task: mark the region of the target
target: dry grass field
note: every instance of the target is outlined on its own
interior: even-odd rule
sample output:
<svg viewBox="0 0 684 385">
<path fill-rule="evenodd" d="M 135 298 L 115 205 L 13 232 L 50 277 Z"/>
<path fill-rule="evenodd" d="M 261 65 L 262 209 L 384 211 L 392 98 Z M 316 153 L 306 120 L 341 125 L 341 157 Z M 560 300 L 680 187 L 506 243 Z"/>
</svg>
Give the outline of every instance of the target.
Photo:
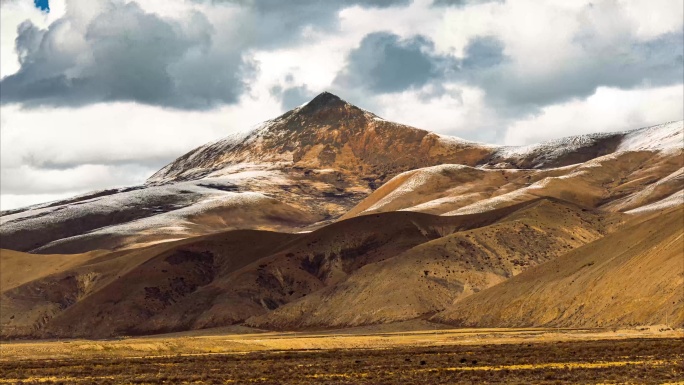
<svg viewBox="0 0 684 385">
<path fill-rule="evenodd" d="M 684 383 L 684 334 L 680 331 L 651 328 L 617 330 L 541 329 L 446 329 L 442 326 L 417 322 L 312 333 L 266 333 L 246 328 L 228 328 L 206 331 L 108 340 L 20 341 L 3 343 L 0 364 L 0 383 L 23 384 L 243 384 L 409 384 L 497 383 L 544 384 L 571 383 Z"/>
</svg>

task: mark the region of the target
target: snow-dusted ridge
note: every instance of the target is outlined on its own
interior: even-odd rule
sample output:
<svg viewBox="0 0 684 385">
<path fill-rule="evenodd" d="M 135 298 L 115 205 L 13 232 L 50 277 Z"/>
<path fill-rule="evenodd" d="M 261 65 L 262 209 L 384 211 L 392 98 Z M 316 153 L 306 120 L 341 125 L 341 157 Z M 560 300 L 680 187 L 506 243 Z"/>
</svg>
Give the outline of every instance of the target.
<svg viewBox="0 0 684 385">
<path fill-rule="evenodd" d="M 331 94 L 324 93 L 307 103 L 278 117 L 194 149 L 162 168 L 148 179 L 145 185 L 98 191 L 65 200 L 40 204 L 0 213 L 0 233 L 5 239 L 20 238 L 21 250 L 33 250 L 53 241 L 96 234 L 131 234 L 163 230 L 175 237 L 196 230 L 195 217 L 209 213 L 214 225 L 225 226 L 231 221 L 242 221 L 220 210 L 242 205 L 241 214 L 250 219 L 264 214 L 254 222 L 244 221 L 241 228 L 268 226 L 268 217 L 281 219 L 289 215 L 307 220 L 293 221 L 286 231 L 297 231 L 297 227 L 310 225 L 319 220 L 336 218 L 347 213 L 371 192 L 400 178 L 401 184 L 370 206 L 370 210 L 402 210 L 400 200 L 419 210 L 443 209 L 454 214 L 489 209 L 500 204 L 495 199 L 485 203 L 484 195 L 456 189 L 461 185 L 482 183 L 482 177 L 505 173 L 512 178 L 520 178 L 514 174 L 550 171 L 553 178 L 533 183 L 522 182 L 525 188 L 501 199 L 523 199 L 522 193 L 532 195 L 552 181 L 563 181 L 564 167 L 602 165 L 592 161 L 625 152 L 643 151 L 662 152 L 681 151 L 684 143 L 684 121 L 679 121 L 622 132 L 591 134 L 557 139 L 533 145 L 512 147 L 485 144 L 434 133 L 385 120 L 370 112 L 351 105 Z M 453 190 L 458 196 L 434 196 L 435 189 Z M 411 203 L 416 192 L 430 198 Z M 52 239 L 41 239 L 46 231 L 57 233 Z"/>
<path fill-rule="evenodd" d="M 624 137 L 617 151 L 674 151 L 684 149 L 684 120 L 680 121 L 674 121 L 648 127 L 623 132 Z"/>
<path fill-rule="evenodd" d="M 194 168 L 185 168 L 185 166 L 191 164 L 197 160 L 209 162 L 215 157 L 228 153 L 239 145 L 252 141 L 259 137 L 259 133 L 265 131 L 278 120 L 269 120 L 253 126 L 246 130 L 233 133 L 225 137 L 198 147 L 190 151 L 173 162 L 167 165 L 148 178 L 146 183 L 153 184 L 163 181 L 163 176 L 175 171 L 183 171 L 184 174 L 189 176 L 207 174 L 206 169 Z"/>
<path fill-rule="evenodd" d="M 498 148 L 497 154 L 505 158 L 522 158 L 528 156 L 533 153 L 543 153 L 550 157 L 556 157 L 560 155 L 575 151 L 581 148 L 596 144 L 598 140 L 621 134 L 619 133 L 599 133 L 595 134 L 587 134 L 560 138 L 534 144 L 519 146 L 503 146 Z"/>
<path fill-rule="evenodd" d="M 507 168 L 512 163 L 522 163 L 526 160 L 534 159 L 535 168 L 542 168 L 556 160 L 565 156 L 594 148 L 600 150 L 595 156 L 601 156 L 613 152 L 636 151 L 647 151 L 662 152 L 681 151 L 684 146 L 684 121 L 675 121 L 662 124 L 630 130 L 614 132 L 586 134 L 555 139 L 535 144 L 520 146 L 498 146 L 491 159 L 495 159 L 500 163 L 494 162 L 484 166 L 489 167 Z"/>
</svg>

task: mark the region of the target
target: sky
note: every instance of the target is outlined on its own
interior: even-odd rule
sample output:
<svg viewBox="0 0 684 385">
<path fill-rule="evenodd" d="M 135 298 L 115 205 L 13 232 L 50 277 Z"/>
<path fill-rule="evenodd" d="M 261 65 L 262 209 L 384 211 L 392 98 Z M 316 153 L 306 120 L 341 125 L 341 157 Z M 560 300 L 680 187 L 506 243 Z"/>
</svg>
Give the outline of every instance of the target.
<svg viewBox="0 0 684 385">
<path fill-rule="evenodd" d="M 193 148 L 275 117 L 326 90 L 386 119 L 461 138 L 495 144 L 522 145 L 564 136 L 631 129 L 684 118 L 684 3 L 680 0 L 332 0 L 0 0 L 0 209 L 5 210 L 101 189 L 141 184 L 158 169 Z"/>
</svg>

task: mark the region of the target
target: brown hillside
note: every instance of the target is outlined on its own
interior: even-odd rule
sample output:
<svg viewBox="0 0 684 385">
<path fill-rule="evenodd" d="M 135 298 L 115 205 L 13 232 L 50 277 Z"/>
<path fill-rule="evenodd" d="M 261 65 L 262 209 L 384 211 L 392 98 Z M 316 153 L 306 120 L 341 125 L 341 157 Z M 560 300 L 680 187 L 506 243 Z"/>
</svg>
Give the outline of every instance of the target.
<svg viewBox="0 0 684 385">
<path fill-rule="evenodd" d="M 221 175 L 223 170 L 232 165 L 246 163 L 284 163 L 296 168 L 320 169 L 331 168 L 371 178 L 393 175 L 402 171 L 448 162 L 474 165 L 479 163 L 492 153 L 492 147 L 466 141 L 444 140 L 439 136 L 428 131 L 388 121 L 348 103 L 333 94 L 324 92 L 306 104 L 265 123 L 250 134 L 240 138 L 228 138 L 196 149 L 182 156 L 149 178 L 149 182 L 154 183 L 193 179 Z"/>
<path fill-rule="evenodd" d="M 232 324 L 266 312 L 340 281 L 362 266 L 389 258 L 420 244 L 454 232 L 489 225 L 515 211 L 517 206 L 487 213 L 454 217 L 441 217 L 417 213 L 401 212 L 359 217 L 329 225 L 311 233 L 287 234 L 258 231 L 236 231 L 155 245 L 145 248 L 99 256 L 84 264 L 26 282 L 3 293 L 1 321 L 4 337 L 76 336 L 97 337 L 193 329 Z"/>
<path fill-rule="evenodd" d="M 436 314 L 439 321 L 471 326 L 608 326 L 666 322 L 682 325 L 683 287 L 684 120 L 623 132 L 582 135 L 517 147 L 475 143 L 384 120 L 325 92 L 306 104 L 249 130 L 194 149 L 158 171 L 144 185 L 99 191 L 63 200 L 0 213 L 0 338 L 86 337 L 92 338 L 191 330 L 239 324 L 276 329 L 326 328 L 426 320 Z"/>
<path fill-rule="evenodd" d="M 490 225 L 454 233 L 419 245 L 389 259 L 364 266 L 345 280 L 261 316 L 249 319 L 247 325 L 271 329 L 294 329 L 354 326 L 407 320 L 442 310 L 456 300 L 501 282 L 532 266 L 548 261 L 570 250 L 598 239 L 619 223 L 619 216 L 606 215 L 556 201 L 542 200 L 523 207 Z"/>
<path fill-rule="evenodd" d="M 645 220 L 639 218 L 623 229 L 542 265 L 538 266 L 492 288 L 463 299 L 445 311 L 435 316 L 434 320 L 461 326 L 496 327 L 539 326 L 582 327 L 668 324 L 679 327 L 684 326 L 684 210 L 681 205 L 652 214 Z"/>
<path fill-rule="evenodd" d="M 684 189 L 682 174 L 684 160 L 681 152 L 660 153 L 648 151 L 622 152 L 597 158 L 588 162 L 565 167 L 539 170 L 493 169 L 476 168 L 460 165 L 445 165 L 415 170 L 398 175 L 373 193 L 348 212 L 344 217 L 351 217 L 355 215 L 398 210 L 408 210 L 435 214 L 452 215 L 479 212 L 544 197 L 552 197 L 585 206 L 623 212 L 655 202 Z"/>
<path fill-rule="evenodd" d="M 105 251 L 97 250 L 83 254 L 63 255 L 37 255 L 13 251 L 11 250 L 0 249 L 0 271 L 5 273 L 0 275 L 0 294 L 16 287 L 35 280 L 79 266 L 96 257 L 108 253 Z"/>
<path fill-rule="evenodd" d="M 228 274 L 270 253 L 296 235 L 255 231 L 235 231 L 222 234 L 188 240 L 177 241 L 134 250 L 99 255 L 73 267 L 69 266 L 58 272 L 48 271 L 39 278 L 3 291 L 1 301 L 0 322 L 3 337 L 43 337 L 53 335 L 74 335 L 91 337 L 130 333 L 135 326 L 202 286 L 210 282 L 213 274 Z M 13 255 L 2 253 L 3 261 Z M 74 256 L 65 255 L 53 257 L 70 258 Z"/>
</svg>

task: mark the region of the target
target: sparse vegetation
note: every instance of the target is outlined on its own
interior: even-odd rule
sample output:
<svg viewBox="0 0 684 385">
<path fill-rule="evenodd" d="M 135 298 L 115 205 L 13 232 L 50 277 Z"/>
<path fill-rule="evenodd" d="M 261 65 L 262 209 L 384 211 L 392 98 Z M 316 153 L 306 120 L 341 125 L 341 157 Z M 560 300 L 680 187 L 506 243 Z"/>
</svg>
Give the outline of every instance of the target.
<svg viewBox="0 0 684 385">
<path fill-rule="evenodd" d="M 633 339 L 469 346 L 399 347 L 388 349 L 362 349 L 252 352 L 247 354 L 209 354 L 139 358 L 112 358 L 25 360 L 0 362 L 0 383 L 43 384 L 85 384 L 96 383 L 119 384 L 224 384 L 228 383 L 293 384 L 425 384 L 486 383 L 554 384 L 561 383 L 658 383 L 680 381 L 684 376 L 684 342 L 680 339 Z"/>
</svg>

